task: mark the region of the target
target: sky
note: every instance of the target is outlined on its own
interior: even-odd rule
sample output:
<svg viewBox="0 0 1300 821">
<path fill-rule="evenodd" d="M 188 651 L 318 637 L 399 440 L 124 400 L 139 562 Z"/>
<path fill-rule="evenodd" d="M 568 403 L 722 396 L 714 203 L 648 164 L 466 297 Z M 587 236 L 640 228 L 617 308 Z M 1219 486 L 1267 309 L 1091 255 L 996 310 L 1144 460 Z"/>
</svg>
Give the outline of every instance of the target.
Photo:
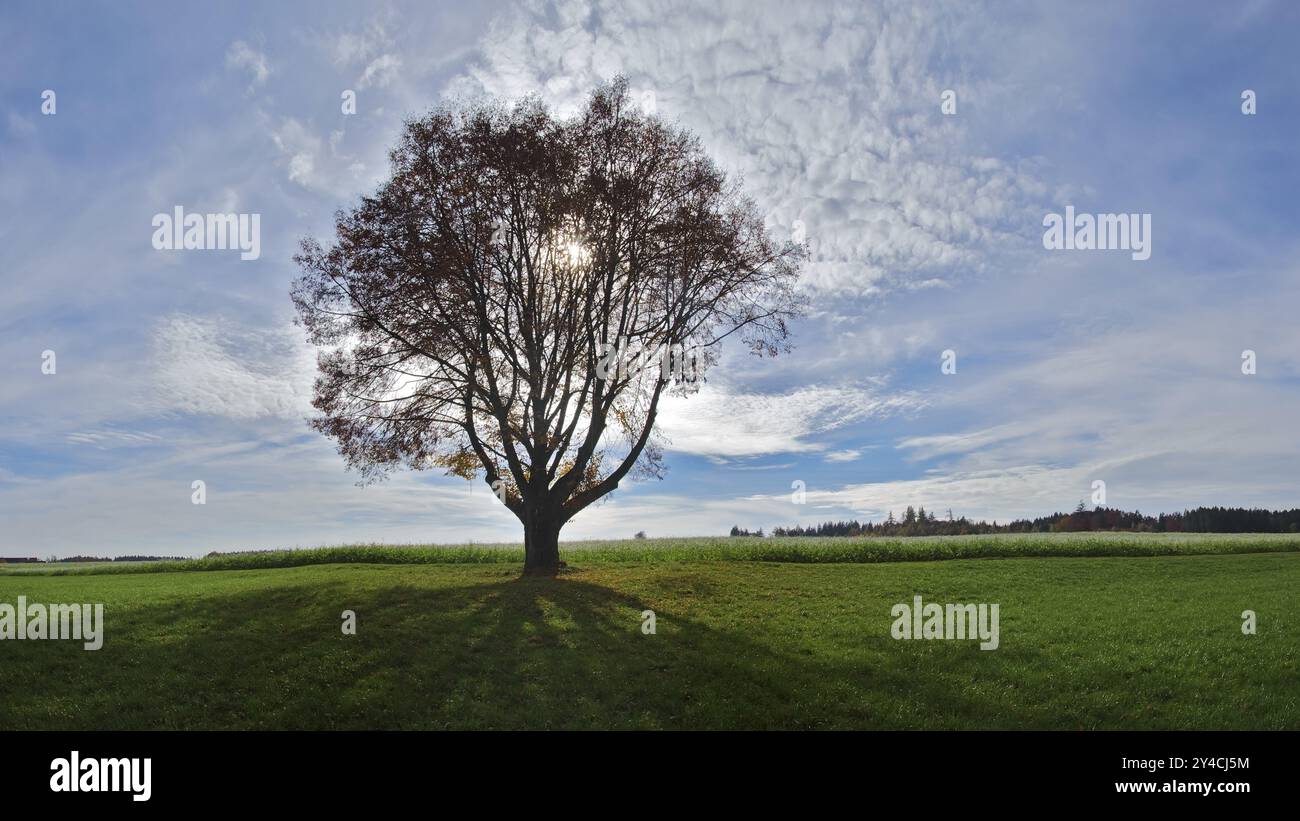
<svg viewBox="0 0 1300 821">
<path fill-rule="evenodd" d="M 668 469 L 664 479 L 631 481 L 568 524 L 561 539 L 704 535 L 853 518 L 878 521 L 909 506 L 999 521 L 1072 509 L 1104 482 L 1106 506 L 1153 513 L 1203 505 L 1300 507 L 1300 264 L 1297 260 L 1300 6 L 1292 3 L 576 2 L 409 2 L 280 4 L 6 3 L 0 19 L 0 556 L 155 555 L 336 544 L 521 541 L 520 526 L 481 482 L 409 471 L 361 488 L 328 440 L 308 429 L 314 360 L 288 298 L 299 239 L 332 237 L 333 215 L 380 185 L 403 120 L 455 100 L 539 96 L 561 116 L 575 111 L 594 86 L 622 73 L 642 106 L 698 135 L 707 151 L 758 203 L 774 236 L 804 238 L 811 253 L 800 280 L 811 307 L 793 326 L 793 352 L 768 360 L 729 348 L 697 396 L 667 400 L 661 415 Z M 153 217 L 184 211 L 259 214 L 260 252 L 155 249 Z M 1044 218 L 1073 211 L 1148 215 L 1150 259 L 1124 251 L 1044 248 Z M 1245 350 L 1255 352 L 1255 373 L 1242 373 Z"/>
</svg>

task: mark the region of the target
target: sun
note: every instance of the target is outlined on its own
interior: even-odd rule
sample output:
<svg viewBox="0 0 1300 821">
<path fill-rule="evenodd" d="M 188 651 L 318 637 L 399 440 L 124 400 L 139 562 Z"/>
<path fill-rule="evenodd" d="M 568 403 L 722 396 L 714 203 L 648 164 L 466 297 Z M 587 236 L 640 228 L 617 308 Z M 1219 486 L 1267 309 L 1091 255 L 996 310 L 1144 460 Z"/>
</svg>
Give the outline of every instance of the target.
<svg viewBox="0 0 1300 821">
<path fill-rule="evenodd" d="M 569 266 L 574 267 L 584 264 L 590 257 L 590 253 L 586 247 L 576 240 L 571 240 L 563 245 L 564 254 L 566 255 Z"/>
</svg>

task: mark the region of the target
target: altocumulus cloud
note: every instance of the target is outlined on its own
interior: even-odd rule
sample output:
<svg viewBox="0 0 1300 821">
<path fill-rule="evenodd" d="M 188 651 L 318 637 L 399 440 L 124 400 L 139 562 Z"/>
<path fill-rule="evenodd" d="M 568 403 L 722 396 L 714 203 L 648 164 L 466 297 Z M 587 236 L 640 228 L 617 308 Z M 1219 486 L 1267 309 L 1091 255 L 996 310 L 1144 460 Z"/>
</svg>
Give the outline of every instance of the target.
<svg viewBox="0 0 1300 821">
<path fill-rule="evenodd" d="M 178 314 L 160 320 L 153 334 L 154 377 L 149 401 L 155 411 L 218 415 L 242 420 L 268 416 L 299 418 L 309 414 L 314 353 L 301 339 L 297 328 L 289 326 L 276 330 L 246 328 L 231 320 Z"/>
<path fill-rule="evenodd" d="M 1014 232 L 1041 216 L 1034 205 L 1045 192 L 1043 185 L 1019 165 L 969 153 L 956 120 L 940 115 L 938 104 L 943 89 L 935 70 L 941 48 L 958 43 L 979 10 L 963 5 L 926 7 L 907 3 L 791 5 L 783 2 L 725 2 L 702 5 L 666 0 L 622 3 L 575 0 L 558 3 L 526 2 L 499 18 L 481 44 L 482 58 L 451 86 L 454 92 L 508 97 L 536 94 L 561 111 L 574 110 L 592 86 L 622 72 L 660 114 L 695 131 L 726 169 L 740 174 L 775 229 L 794 234 L 800 221 L 813 256 L 803 282 L 815 293 L 869 295 L 899 287 L 933 286 L 952 273 L 981 267 L 991 246 L 1021 243 Z M 946 72 L 965 92 L 980 93 L 977 80 Z"/>
</svg>

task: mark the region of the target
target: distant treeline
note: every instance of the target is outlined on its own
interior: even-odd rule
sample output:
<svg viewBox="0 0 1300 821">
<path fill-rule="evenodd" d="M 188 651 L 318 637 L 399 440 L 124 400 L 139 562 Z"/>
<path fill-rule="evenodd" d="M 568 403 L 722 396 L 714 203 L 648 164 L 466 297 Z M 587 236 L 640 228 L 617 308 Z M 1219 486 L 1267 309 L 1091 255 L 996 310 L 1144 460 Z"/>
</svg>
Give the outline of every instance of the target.
<svg viewBox="0 0 1300 821">
<path fill-rule="evenodd" d="M 1088 510 L 1081 504 L 1073 513 L 1054 513 L 1034 520 L 1019 519 L 1003 524 L 954 518 L 950 509 L 942 518 L 922 508 L 908 507 L 900 520 L 891 511 L 885 521 L 879 523 L 852 521 L 827 522 L 814 526 L 777 527 L 772 530 L 772 536 L 911 536 L 1104 531 L 1137 532 L 1290 533 L 1300 532 L 1300 509 L 1273 511 L 1259 509 L 1207 507 L 1154 516 L 1102 507 Z M 765 535 L 761 529 L 753 533 L 737 526 L 731 529 L 731 536 Z"/>
</svg>

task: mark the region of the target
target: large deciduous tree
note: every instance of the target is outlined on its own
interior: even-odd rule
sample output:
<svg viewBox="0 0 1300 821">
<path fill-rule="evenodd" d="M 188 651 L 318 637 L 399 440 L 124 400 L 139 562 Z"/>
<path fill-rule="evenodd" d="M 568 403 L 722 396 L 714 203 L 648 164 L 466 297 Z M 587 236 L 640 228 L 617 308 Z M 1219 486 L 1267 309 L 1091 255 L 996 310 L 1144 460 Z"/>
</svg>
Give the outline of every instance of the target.
<svg viewBox="0 0 1300 821">
<path fill-rule="evenodd" d="M 795 288 L 803 248 L 771 239 L 756 208 L 704 153 L 696 137 L 637 110 L 622 79 L 594 91 L 583 111 L 561 120 L 532 98 L 512 106 L 488 102 L 441 110 L 408 122 L 391 158 L 391 179 L 336 219 L 336 241 L 328 248 L 307 237 L 295 259 L 303 272 L 292 293 L 302 323 L 319 352 L 312 427 L 335 440 L 348 465 L 369 482 L 398 467 L 442 469 L 470 480 L 480 474 L 524 527 L 527 574 L 553 575 L 559 567 L 558 533 L 575 514 L 614 490 L 632 469 L 658 476 L 662 452 L 654 437 L 657 408 L 665 392 L 692 393 L 726 337 L 739 337 L 758 356 L 787 350 L 788 321 L 801 307 Z"/>
</svg>

